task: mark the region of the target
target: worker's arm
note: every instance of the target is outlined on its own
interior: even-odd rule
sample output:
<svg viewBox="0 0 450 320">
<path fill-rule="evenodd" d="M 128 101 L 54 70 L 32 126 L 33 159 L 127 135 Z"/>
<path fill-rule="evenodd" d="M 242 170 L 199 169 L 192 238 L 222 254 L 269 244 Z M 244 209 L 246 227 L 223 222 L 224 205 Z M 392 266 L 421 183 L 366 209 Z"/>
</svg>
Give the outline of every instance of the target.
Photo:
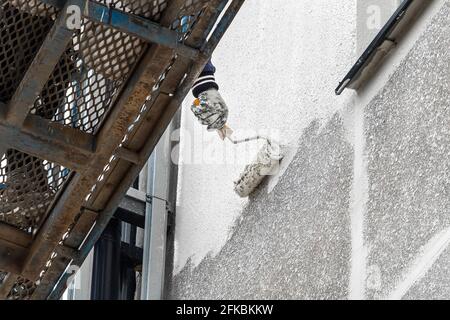
<svg viewBox="0 0 450 320">
<path fill-rule="evenodd" d="M 207 64 L 197 80 L 194 84 L 193 89 L 193 94 L 195 98 L 198 98 L 201 93 L 211 89 L 214 89 L 219 90 L 219 87 L 215 80 L 215 75 L 216 69 L 215 67 L 210 60 Z"/>
<path fill-rule="evenodd" d="M 206 125 L 209 130 L 219 130 L 223 128 L 227 122 L 228 112 L 228 108 L 218 91 L 219 87 L 215 80 L 215 75 L 216 69 L 210 60 L 193 86 L 193 94 L 196 98 L 193 103 L 191 109 L 202 125 Z"/>
</svg>

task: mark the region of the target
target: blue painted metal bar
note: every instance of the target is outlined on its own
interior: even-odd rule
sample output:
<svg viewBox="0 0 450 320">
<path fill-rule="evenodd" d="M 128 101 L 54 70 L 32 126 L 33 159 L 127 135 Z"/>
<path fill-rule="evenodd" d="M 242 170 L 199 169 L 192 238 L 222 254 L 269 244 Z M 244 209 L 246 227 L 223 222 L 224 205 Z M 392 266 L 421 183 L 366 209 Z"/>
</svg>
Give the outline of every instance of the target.
<svg viewBox="0 0 450 320">
<path fill-rule="evenodd" d="M 162 27 L 158 24 L 137 16 L 93 2 L 89 2 L 86 10 L 84 13 L 85 17 L 93 21 L 100 23 L 104 25 L 108 25 L 127 34 L 135 36 L 145 41 L 161 45 L 173 49 L 175 49 L 178 54 L 194 60 L 198 55 L 198 50 L 194 49 L 182 44 L 178 41 L 179 37 L 178 32 Z"/>
<path fill-rule="evenodd" d="M 82 12 L 83 16 L 90 20 L 110 27 L 150 43 L 161 45 L 175 50 L 177 54 L 184 56 L 195 61 L 199 53 L 197 49 L 189 47 L 179 42 L 179 36 L 177 31 L 165 28 L 147 19 L 95 2 L 86 0 L 85 10 Z M 43 2 L 49 4 L 58 8 L 62 8 L 65 3 L 61 0 L 40 0 Z"/>
</svg>

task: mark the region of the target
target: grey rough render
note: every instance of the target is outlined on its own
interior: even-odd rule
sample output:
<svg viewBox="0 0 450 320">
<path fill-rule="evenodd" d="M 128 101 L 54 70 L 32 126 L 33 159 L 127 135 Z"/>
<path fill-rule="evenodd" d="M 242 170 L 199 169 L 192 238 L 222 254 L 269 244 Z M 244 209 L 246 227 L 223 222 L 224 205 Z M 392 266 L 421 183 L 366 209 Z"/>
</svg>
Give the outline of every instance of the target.
<svg viewBox="0 0 450 320">
<path fill-rule="evenodd" d="M 254 194 L 249 206 L 243 212 L 241 221 L 237 223 L 232 237 L 216 257 L 205 259 L 194 271 L 189 265 L 178 275 L 174 278 L 171 298 L 178 299 L 344 299 L 347 295 L 350 248 L 348 207 L 352 173 L 353 151 L 345 139 L 343 123 L 337 114 L 325 127 L 319 130 L 319 125 L 316 121 L 304 132 L 298 153 L 280 182 L 272 193 L 268 195 L 264 185 Z"/>
<path fill-rule="evenodd" d="M 402 284 L 407 289 L 401 297 L 405 299 L 450 298 L 450 249 L 445 249 L 435 263 L 418 278 L 408 277 L 432 239 L 450 225 L 450 2 L 446 3 L 384 87 L 364 109 L 366 174 L 368 178 L 368 194 L 364 218 L 364 244 L 368 251 L 364 266 L 365 270 L 380 270 L 380 281 L 378 285 L 364 286 L 366 298 L 386 298 Z M 171 298 L 226 299 L 254 298 L 289 299 L 344 299 L 348 297 L 352 253 L 351 246 L 350 197 L 353 179 L 354 149 L 344 138 L 344 128 L 341 118 L 336 114 L 321 130 L 315 121 L 304 132 L 297 155 L 272 193 L 268 195 L 263 185 L 254 196 L 236 226 L 232 237 L 217 256 L 207 258 L 196 268 L 188 266 L 173 279 Z"/>
<path fill-rule="evenodd" d="M 369 299 L 385 296 L 398 285 L 423 246 L 437 233 L 450 226 L 450 45 L 450 3 L 447 2 L 387 84 L 374 100 L 365 108 L 369 183 L 369 201 L 367 205 L 367 229 L 366 240 L 370 249 L 368 265 L 378 266 L 381 270 L 382 284 L 380 290 L 368 290 Z M 446 289 L 446 297 L 450 299 L 449 278 L 443 274 L 439 280 Z M 422 289 L 422 296 L 428 297 L 427 290 Z"/>
<path fill-rule="evenodd" d="M 434 264 L 430 271 L 419 281 L 415 283 L 403 298 L 406 300 L 433 300 L 437 299 L 442 300 L 448 300 L 450 296 L 450 275 L 450 247 L 448 247 Z"/>
</svg>

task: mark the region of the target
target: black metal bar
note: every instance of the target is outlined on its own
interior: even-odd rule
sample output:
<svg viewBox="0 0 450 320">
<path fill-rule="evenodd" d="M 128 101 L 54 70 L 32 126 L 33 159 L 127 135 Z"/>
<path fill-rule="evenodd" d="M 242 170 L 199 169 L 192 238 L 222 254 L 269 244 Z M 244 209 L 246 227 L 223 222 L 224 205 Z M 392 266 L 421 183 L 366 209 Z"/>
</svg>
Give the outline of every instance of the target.
<svg viewBox="0 0 450 320">
<path fill-rule="evenodd" d="M 120 296 L 120 268 L 121 246 L 121 222 L 115 219 L 111 219 L 95 246 L 94 257 L 92 280 L 91 296 L 91 300 L 119 300 Z"/>
<path fill-rule="evenodd" d="M 140 215 L 120 208 L 118 208 L 114 214 L 115 218 L 128 223 L 132 225 L 132 226 L 136 226 L 141 228 L 144 229 L 145 227 L 145 216 Z"/>
<path fill-rule="evenodd" d="M 120 278 L 121 285 L 120 300 L 134 300 L 136 291 L 136 274 L 135 267 L 142 264 L 143 250 L 132 245 L 122 242 L 121 247 L 121 280 Z"/>
<path fill-rule="evenodd" d="M 361 72 L 364 68 L 369 60 L 374 56 L 378 48 L 388 39 L 390 35 L 397 25 L 405 15 L 406 12 L 414 0 L 404 0 L 400 6 L 391 17 L 384 27 L 382 29 L 357 61 L 335 90 L 336 95 L 340 95 L 348 86 Z"/>
</svg>

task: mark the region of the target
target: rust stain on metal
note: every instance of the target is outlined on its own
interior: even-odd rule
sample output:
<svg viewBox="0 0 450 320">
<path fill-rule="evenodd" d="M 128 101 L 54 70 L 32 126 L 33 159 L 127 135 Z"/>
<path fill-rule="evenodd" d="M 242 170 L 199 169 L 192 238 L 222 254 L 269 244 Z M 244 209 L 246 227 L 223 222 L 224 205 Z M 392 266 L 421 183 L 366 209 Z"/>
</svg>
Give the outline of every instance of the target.
<svg viewBox="0 0 450 320">
<path fill-rule="evenodd" d="M 0 105 L 0 110 L 10 117 L 0 115 L 0 132 L 8 144 L 6 156 L 3 181 L 15 181 L 33 163 L 34 173 L 41 177 L 37 186 L 53 192 L 46 202 L 30 199 L 34 206 L 24 205 L 23 210 L 39 207 L 44 209 L 38 214 L 29 214 L 30 219 L 20 233 L 13 233 L 15 241 L 6 241 L 7 231 L 1 228 L 2 219 L 0 214 L 0 267 L 24 278 L 20 281 L 41 280 L 40 285 L 29 291 L 30 298 L 46 298 L 69 263 L 71 257 L 56 257 L 49 268 L 45 267 L 52 253 L 60 249 L 80 263 L 110 218 L 119 201 L 140 170 L 144 162 L 139 159 L 150 154 L 190 87 L 192 81 L 208 57 L 200 55 L 200 60 L 194 63 L 188 60 L 176 71 L 170 70 L 176 58 L 176 50 L 162 45 L 144 43 L 134 35 L 125 33 L 126 23 L 117 30 L 108 25 L 94 24 L 87 21 L 81 31 L 71 34 L 61 22 L 66 12 L 57 9 L 34 16 L 25 10 L 21 14 L 28 19 L 43 19 L 60 22 L 40 38 L 43 46 L 21 63 L 30 66 L 16 86 L 16 96 L 11 105 Z M 148 2 L 145 8 L 133 8 L 129 21 L 137 26 L 146 26 L 142 19 L 131 15 L 136 14 L 161 23 L 163 28 L 176 28 L 188 48 L 199 48 L 217 19 L 225 0 L 200 0 L 188 6 L 184 0 Z M 126 134 L 130 137 L 125 143 L 134 145 L 127 150 L 139 150 L 139 153 L 123 153 L 129 158 L 136 158 L 135 164 L 123 159 L 110 160 Z M 192 12 L 199 20 L 194 29 L 180 21 L 180 13 Z M 142 121 L 134 132 L 128 132 L 145 102 L 150 105 L 141 116 Z M 158 89 L 162 85 L 175 94 L 173 98 L 159 99 Z M 71 0 L 67 3 L 85 5 L 82 11 L 85 17 L 90 17 L 89 1 Z M 167 34 L 167 29 L 154 28 L 154 41 Z M 184 86 L 178 87 L 180 79 L 187 73 L 191 74 Z M 11 204 L 15 200 L 0 191 L 0 198 Z M 81 56 L 86 65 L 81 68 L 74 62 L 79 60 Z M 82 246 L 80 246 L 94 223 L 95 227 Z M 32 230 L 24 239 L 22 233 Z M 167 43 L 168 39 L 161 39 L 161 43 Z M 36 10 L 34 2 L 29 5 Z M 6 35 L 10 29 L 2 30 Z M 118 45 L 110 46 L 111 41 Z M 151 93 L 152 99 L 146 102 Z M 65 247 L 59 247 L 62 241 Z"/>
</svg>

